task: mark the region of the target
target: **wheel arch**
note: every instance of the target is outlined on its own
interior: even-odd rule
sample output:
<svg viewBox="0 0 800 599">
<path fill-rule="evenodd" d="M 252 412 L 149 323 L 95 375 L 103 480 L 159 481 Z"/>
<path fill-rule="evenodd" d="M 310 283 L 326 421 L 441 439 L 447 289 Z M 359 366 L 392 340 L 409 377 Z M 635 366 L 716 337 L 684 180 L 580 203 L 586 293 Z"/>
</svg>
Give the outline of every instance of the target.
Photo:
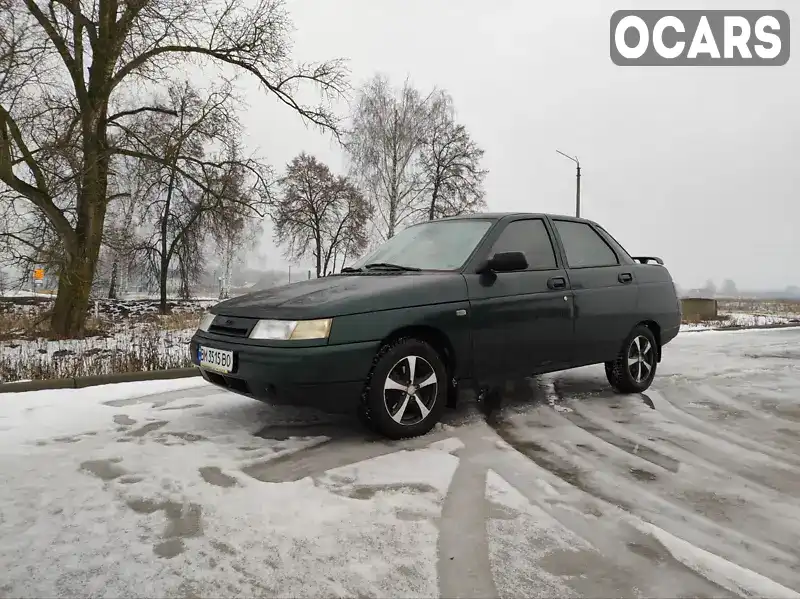
<svg viewBox="0 0 800 599">
<path fill-rule="evenodd" d="M 383 339 L 381 345 L 390 344 L 402 338 L 415 338 L 430 344 L 440 355 L 450 375 L 455 371 L 455 367 L 457 363 L 457 357 L 452 343 L 447 335 L 439 329 L 428 325 L 412 325 L 402 327 L 393 331 Z"/>
<path fill-rule="evenodd" d="M 662 355 L 662 348 L 661 327 L 656 321 L 652 320 L 645 320 L 640 322 L 635 326 L 644 326 L 651 330 L 656 341 L 657 355 L 657 360 L 660 364 Z"/>
</svg>

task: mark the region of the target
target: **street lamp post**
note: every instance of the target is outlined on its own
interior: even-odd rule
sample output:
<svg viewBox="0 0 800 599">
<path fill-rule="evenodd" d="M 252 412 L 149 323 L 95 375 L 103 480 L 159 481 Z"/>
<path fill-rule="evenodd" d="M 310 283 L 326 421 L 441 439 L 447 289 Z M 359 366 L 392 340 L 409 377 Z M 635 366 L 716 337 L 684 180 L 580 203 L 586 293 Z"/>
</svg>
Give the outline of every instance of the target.
<svg viewBox="0 0 800 599">
<path fill-rule="evenodd" d="M 576 163 L 576 209 L 575 213 L 576 217 L 580 218 L 580 188 L 581 170 L 580 163 L 577 157 L 573 157 L 568 155 L 564 153 L 559 150 L 556 150 L 558 154 L 560 154 Z"/>
</svg>

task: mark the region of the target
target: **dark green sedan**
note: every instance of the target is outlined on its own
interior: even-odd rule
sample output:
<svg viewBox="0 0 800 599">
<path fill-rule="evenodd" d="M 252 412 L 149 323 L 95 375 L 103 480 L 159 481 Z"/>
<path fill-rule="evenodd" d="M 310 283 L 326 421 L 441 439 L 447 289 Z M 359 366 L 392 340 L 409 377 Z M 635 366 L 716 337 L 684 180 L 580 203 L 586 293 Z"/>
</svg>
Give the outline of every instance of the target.
<svg viewBox="0 0 800 599">
<path fill-rule="evenodd" d="M 657 257 L 631 257 L 609 233 L 592 221 L 563 216 L 516 214 L 479 214 L 431 221 L 408 227 L 341 273 L 240 296 L 217 304 L 203 319 L 190 344 L 193 360 L 207 381 L 241 394 L 272 403 L 308 405 L 335 412 L 357 411 L 371 428 L 392 439 L 426 434 L 437 422 L 446 406 L 455 404 L 458 387 L 468 383 L 478 390 L 491 389 L 505 380 L 593 364 L 604 364 L 609 383 L 622 394 L 646 391 L 653 379 L 665 345 L 678 334 L 681 318 L 680 305 L 670 273 Z"/>
</svg>

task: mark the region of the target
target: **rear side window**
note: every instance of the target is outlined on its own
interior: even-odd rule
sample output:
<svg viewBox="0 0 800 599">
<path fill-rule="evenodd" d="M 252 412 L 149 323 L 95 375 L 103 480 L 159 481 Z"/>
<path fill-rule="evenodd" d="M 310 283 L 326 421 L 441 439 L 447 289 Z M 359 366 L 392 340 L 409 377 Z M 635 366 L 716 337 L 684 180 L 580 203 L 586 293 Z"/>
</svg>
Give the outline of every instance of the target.
<svg viewBox="0 0 800 599">
<path fill-rule="evenodd" d="M 554 248 L 546 227 L 541 219 L 528 219 L 511 222 L 507 225 L 493 246 L 490 255 L 503 252 L 523 252 L 528 263 L 528 270 L 536 270 L 555 269 L 557 266 Z"/>
<path fill-rule="evenodd" d="M 599 225 L 595 224 L 596 228 L 600 230 L 605 236 L 606 240 L 610 243 L 614 250 L 616 250 L 617 254 L 622 256 L 630 262 L 634 262 L 628 251 L 620 244 L 618 240 L 609 233 L 606 229 Z"/>
<path fill-rule="evenodd" d="M 616 254 L 596 231 L 586 223 L 555 220 L 555 225 L 566 253 L 568 266 L 574 268 L 614 266 L 619 264 Z"/>
</svg>

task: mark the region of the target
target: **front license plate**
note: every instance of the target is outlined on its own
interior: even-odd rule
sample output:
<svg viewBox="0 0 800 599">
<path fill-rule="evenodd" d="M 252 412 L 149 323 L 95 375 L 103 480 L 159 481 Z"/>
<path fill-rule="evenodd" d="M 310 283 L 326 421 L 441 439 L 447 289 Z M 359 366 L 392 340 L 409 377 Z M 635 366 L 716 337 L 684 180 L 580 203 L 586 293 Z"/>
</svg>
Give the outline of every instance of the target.
<svg viewBox="0 0 800 599">
<path fill-rule="evenodd" d="M 224 373 L 230 373 L 233 368 L 233 359 L 234 355 L 232 351 L 224 350 L 201 346 L 198 346 L 198 362 L 201 367 L 211 370 Z"/>
</svg>

